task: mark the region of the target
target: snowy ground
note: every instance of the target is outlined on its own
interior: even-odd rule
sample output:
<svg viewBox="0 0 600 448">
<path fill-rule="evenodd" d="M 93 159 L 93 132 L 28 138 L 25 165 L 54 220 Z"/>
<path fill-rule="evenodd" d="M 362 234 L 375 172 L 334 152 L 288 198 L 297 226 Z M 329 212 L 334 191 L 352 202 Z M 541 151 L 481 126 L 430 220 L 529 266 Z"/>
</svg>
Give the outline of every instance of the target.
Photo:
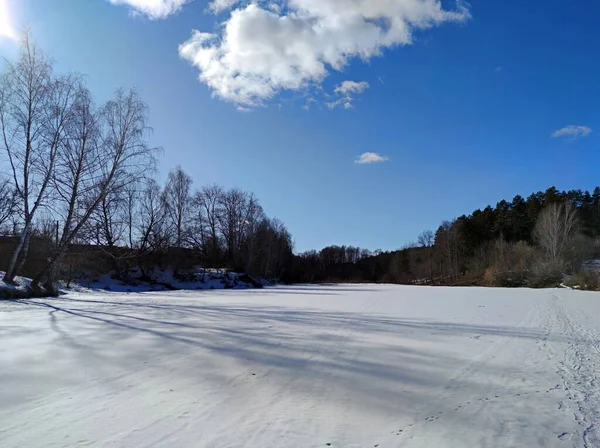
<svg viewBox="0 0 600 448">
<path fill-rule="evenodd" d="M 336 285 L 269 288 L 263 290 L 130 293 L 102 292 L 69 294 L 60 298 L 0 302 L 0 447 L 100 446 L 105 447 L 341 447 L 600 447 L 600 294 L 563 290 L 518 290 Z"/>
</svg>

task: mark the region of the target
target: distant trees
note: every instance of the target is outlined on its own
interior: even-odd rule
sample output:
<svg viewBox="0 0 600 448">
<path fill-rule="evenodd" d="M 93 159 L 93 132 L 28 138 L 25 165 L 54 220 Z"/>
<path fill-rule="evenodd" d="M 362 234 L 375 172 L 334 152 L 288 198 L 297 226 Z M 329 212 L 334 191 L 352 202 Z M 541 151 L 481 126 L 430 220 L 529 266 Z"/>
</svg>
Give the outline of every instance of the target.
<svg viewBox="0 0 600 448">
<path fill-rule="evenodd" d="M 199 248 L 202 252 L 208 264 L 215 266 L 219 264 L 221 259 L 221 254 L 222 238 L 220 232 L 220 227 L 221 217 L 223 213 L 222 200 L 225 194 L 224 189 L 217 185 L 213 185 L 204 187 L 195 193 L 192 200 L 193 210 L 192 219 L 193 227 L 192 238 L 195 247 Z"/>
<path fill-rule="evenodd" d="M 337 246 L 325 248 L 319 252 L 311 251 L 294 257 L 294 268 L 288 277 L 289 281 L 364 281 L 373 282 L 455 284 L 482 284 L 504 286 L 554 286 L 560 282 L 565 272 L 574 273 L 581 261 L 600 254 L 600 245 L 596 242 L 600 235 L 600 187 L 591 193 L 578 190 L 563 192 L 553 187 L 543 192 L 535 193 L 526 198 L 517 195 L 512 201 L 499 201 L 495 207 L 490 206 L 442 223 L 435 233 L 427 231 L 418 236 L 417 247 L 407 247 L 398 251 L 370 253 L 351 263 L 341 255 L 346 250 Z"/>
<path fill-rule="evenodd" d="M 428 281 L 433 282 L 433 259 L 432 261 L 433 253 L 433 247 L 435 240 L 435 236 L 431 230 L 426 230 L 419 235 L 417 241 L 419 246 L 425 250 L 426 254 L 426 260 L 428 277 Z"/>
<path fill-rule="evenodd" d="M 190 216 L 192 203 L 191 198 L 191 192 L 192 178 L 179 166 L 169 172 L 168 179 L 163 192 L 164 207 L 169 224 L 174 234 L 174 247 L 181 248 L 185 245 L 190 223 Z"/>
</svg>

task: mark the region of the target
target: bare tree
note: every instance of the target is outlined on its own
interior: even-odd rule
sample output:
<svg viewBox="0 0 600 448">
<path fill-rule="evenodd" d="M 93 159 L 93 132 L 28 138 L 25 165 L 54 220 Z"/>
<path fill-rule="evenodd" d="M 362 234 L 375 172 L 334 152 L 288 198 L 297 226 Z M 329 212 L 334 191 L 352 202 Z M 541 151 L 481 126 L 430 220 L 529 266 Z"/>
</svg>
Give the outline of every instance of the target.
<svg viewBox="0 0 600 448">
<path fill-rule="evenodd" d="M 140 192 L 138 191 L 139 187 L 138 182 L 129 184 L 125 187 L 123 196 L 124 208 L 123 206 L 124 216 L 124 222 L 126 227 L 127 237 L 127 243 L 130 248 L 134 248 L 136 244 L 136 236 L 135 232 L 136 226 L 136 213 L 138 212 L 137 208 L 139 201 Z"/>
<path fill-rule="evenodd" d="M 458 249 L 459 237 L 456 224 L 456 222 L 444 221 L 438 229 L 435 236 L 435 246 L 438 252 L 439 271 L 442 278 L 456 279 L 459 273 L 459 253 Z"/>
<path fill-rule="evenodd" d="M 191 191 L 192 178 L 179 166 L 169 172 L 167 183 L 165 187 L 164 194 L 165 208 L 172 227 L 175 233 L 175 247 L 179 248 L 183 247 L 188 225 L 189 225 L 191 202 Z"/>
<path fill-rule="evenodd" d="M 433 251 L 433 247 L 435 240 L 434 233 L 430 230 L 426 230 L 421 233 L 418 237 L 418 245 L 426 250 L 428 267 L 429 277 L 430 282 L 433 282 L 433 268 L 432 261 Z"/>
<path fill-rule="evenodd" d="M 241 247 L 238 249 L 242 252 L 244 259 L 244 267 L 248 273 L 249 272 L 253 264 L 256 254 L 257 239 L 256 231 L 259 224 L 265 217 L 264 212 L 257 199 L 253 194 L 249 194 L 246 201 L 241 223 L 240 230 Z"/>
<path fill-rule="evenodd" d="M 244 264 L 247 265 L 247 259 L 253 258 L 254 254 L 254 248 L 253 235 L 256 225 L 264 215 L 262 208 L 254 195 L 243 191 L 239 189 L 231 189 L 223 194 L 220 199 L 220 203 L 221 212 L 219 216 L 219 223 L 220 231 L 226 245 L 228 261 L 231 267 L 245 267 L 238 264 L 242 262 L 241 256 L 244 249 L 246 251 L 246 259 Z"/>
<path fill-rule="evenodd" d="M 223 188 L 217 185 L 203 187 L 203 188 L 195 194 L 193 202 L 195 210 L 194 215 L 195 227 L 202 240 L 201 244 L 204 252 L 210 263 L 218 263 L 220 259 L 221 248 L 219 232 L 220 224 L 222 221 L 223 209 L 222 205 L 224 192 Z"/>
<path fill-rule="evenodd" d="M 0 82 L 0 125 L 2 136 L 2 148 L 6 154 L 10 167 L 15 190 L 18 196 L 23 217 L 23 226 L 19 241 L 14 251 L 4 279 L 11 284 L 26 257 L 30 231 L 37 211 L 44 206 L 58 154 L 64 139 L 67 124 L 71 117 L 76 96 L 76 77 L 70 76 L 54 77 L 52 68 L 52 64 L 30 41 L 28 35 L 24 35 L 21 52 L 18 61 L 14 64 L 7 61 L 7 69 Z"/>
<path fill-rule="evenodd" d="M 139 235 L 139 240 L 136 247 L 140 253 L 151 252 L 165 248 L 168 242 L 168 238 L 165 221 L 166 221 L 166 215 L 165 206 L 160 185 L 155 180 L 149 179 L 140 193 L 139 200 L 137 227 L 137 231 Z"/>
<path fill-rule="evenodd" d="M 258 233 L 261 237 L 259 250 L 262 250 L 261 258 L 263 267 L 258 272 L 265 277 L 271 277 L 281 275 L 288 255 L 291 255 L 292 249 L 292 239 L 290 233 L 282 222 L 278 218 L 270 219 L 264 218 L 259 227 Z"/>
<path fill-rule="evenodd" d="M 18 209 L 18 200 L 16 192 L 8 179 L 0 178 L 0 231 L 2 231 L 4 224 L 16 216 Z"/>
<path fill-rule="evenodd" d="M 577 216 L 575 207 L 569 202 L 564 204 L 554 203 L 549 205 L 541 211 L 534 228 L 534 237 L 537 242 L 550 257 L 553 262 L 564 262 L 563 256 L 577 234 L 579 227 L 579 221 Z"/>
<path fill-rule="evenodd" d="M 49 275 L 56 264 L 66 252 L 70 243 L 94 215 L 95 219 L 91 221 L 97 230 L 96 237 L 98 243 L 114 247 L 121 238 L 126 220 L 123 216 L 123 205 L 126 201 L 126 191 L 142 179 L 153 169 L 155 161 L 155 148 L 150 147 L 146 141 L 148 108 L 135 91 L 117 90 L 114 98 L 106 103 L 95 115 L 92 111 L 88 94 L 81 94 L 69 144 L 64 145 L 65 155 L 63 163 L 59 164 L 57 176 L 61 176 L 62 194 L 67 210 L 75 209 L 78 213 L 68 213 L 60 240 L 49 262 L 34 278 L 33 285 L 37 285 L 44 279 L 50 287 L 53 279 Z"/>
<path fill-rule="evenodd" d="M 227 254 L 227 260 L 231 265 L 235 265 L 237 258 L 237 248 L 239 247 L 240 233 L 240 228 L 243 222 L 243 211 L 248 194 L 238 189 L 233 189 L 224 193 L 220 199 L 222 212 L 219 217 L 219 221 L 220 231 L 226 244 Z"/>
</svg>

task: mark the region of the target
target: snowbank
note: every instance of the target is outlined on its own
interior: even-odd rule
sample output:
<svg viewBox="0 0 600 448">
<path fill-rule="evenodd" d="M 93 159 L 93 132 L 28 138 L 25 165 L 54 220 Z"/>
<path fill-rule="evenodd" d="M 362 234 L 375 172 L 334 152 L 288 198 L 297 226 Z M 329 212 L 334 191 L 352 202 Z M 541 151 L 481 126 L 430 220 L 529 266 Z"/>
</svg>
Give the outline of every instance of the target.
<svg viewBox="0 0 600 448">
<path fill-rule="evenodd" d="M 0 270 L 0 298 L 17 298 L 28 297 L 31 284 L 31 279 L 20 277 L 15 277 L 15 284 L 6 283 L 2 279 L 4 278 L 5 272 Z"/>
<path fill-rule="evenodd" d="M 61 292 L 81 292 L 108 291 L 118 293 L 124 293 L 178 290 L 212 290 L 235 289 L 248 289 L 261 288 L 265 286 L 271 286 L 269 282 L 263 279 L 257 279 L 246 274 L 233 273 L 212 269 L 188 271 L 180 276 L 175 276 L 172 270 L 157 271 L 153 277 L 152 282 L 139 279 L 140 273 L 135 270 L 131 272 L 131 281 L 125 282 L 114 278 L 109 273 L 93 279 L 79 279 L 71 283 L 68 287 L 63 283 L 59 282 L 58 287 Z M 7 298 L 12 299 L 47 295 L 43 289 L 37 295 L 31 292 L 31 279 L 18 276 L 15 280 L 15 284 L 9 284 L 0 280 L 0 298 Z M 4 272 L 0 270 L 0 279 L 4 277 Z"/>
<path fill-rule="evenodd" d="M 198 269 L 182 273 L 176 277 L 172 270 L 156 271 L 152 276 L 152 281 L 141 280 L 141 273 L 135 269 L 130 272 L 131 280 L 125 282 L 118 280 L 107 274 L 91 280 L 87 279 L 79 279 L 66 290 L 83 292 L 87 290 L 100 290 L 116 292 L 142 292 L 176 290 L 211 290 L 234 289 L 247 289 L 260 288 L 271 285 L 267 280 L 257 279 L 246 274 L 226 272 L 214 269 Z"/>
</svg>

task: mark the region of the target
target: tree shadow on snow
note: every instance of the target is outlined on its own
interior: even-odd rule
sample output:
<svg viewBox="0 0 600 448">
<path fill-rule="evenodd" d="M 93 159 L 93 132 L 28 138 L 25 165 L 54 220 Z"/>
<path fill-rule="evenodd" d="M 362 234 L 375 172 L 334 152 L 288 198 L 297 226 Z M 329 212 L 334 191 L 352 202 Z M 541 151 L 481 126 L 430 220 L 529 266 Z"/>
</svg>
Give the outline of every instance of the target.
<svg viewBox="0 0 600 448">
<path fill-rule="evenodd" d="M 419 391 L 433 390 L 451 380 L 455 386 L 463 386 L 484 392 L 489 384 L 474 384 L 468 376 L 453 376 L 466 360 L 447 350 L 436 349 L 436 343 L 467 341 L 474 344 L 473 337 L 489 337 L 500 343 L 509 338 L 539 340 L 543 336 L 540 329 L 459 323 L 420 319 L 409 319 L 370 314 L 267 306 L 172 303 L 168 298 L 145 301 L 96 300 L 92 298 L 62 297 L 53 300 L 30 299 L 17 300 L 19 304 L 47 309 L 52 330 L 59 336 L 59 340 L 85 364 L 94 363 L 109 371 L 112 360 L 117 363 L 119 357 L 130 356 L 132 365 L 149 359 L 158 360 L 183 350 L 190 350 L 194 353 L 211 353 L 213 365 L 207 365 L 207 356 L 190 356 L 185 371 L 171 373 L 186 375 L 191 370 L 199 377 L 205 377 L 217 382 L 227 381 L 232 371 L 218 368 L 220 362 L 235 362 L 241 371 L 258 375 L 265 372 L 272 387 L 285 387 L 287 393 L 322 394 L 326 389 L 331 399 L 348 400 L 347 392 L 351 391 L 357 406 L 362 404 L 369 405 L 384 412 L 410 413 L 410 409 L 403 409 L 403 397 Z M 497 368 L 485 363 L 469 360 L 471 366 L 493 377 L 501 374 Z M 137 344 L 141 337 L 156 338 L 156 343 Z M 135 345 L 136 354 L 127 352 Z"/>
</svg>

